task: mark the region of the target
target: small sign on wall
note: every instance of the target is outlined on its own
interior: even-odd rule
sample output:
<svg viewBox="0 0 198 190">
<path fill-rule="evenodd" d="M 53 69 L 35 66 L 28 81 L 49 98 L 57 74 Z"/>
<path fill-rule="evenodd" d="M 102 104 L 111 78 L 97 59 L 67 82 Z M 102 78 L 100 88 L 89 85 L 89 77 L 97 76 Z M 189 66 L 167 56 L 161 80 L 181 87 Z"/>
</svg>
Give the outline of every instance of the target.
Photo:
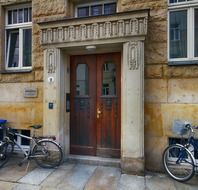
<svg viewBox="0 0 198 190">
<path fill-rule="evenodd" d="M 38 89 L 35 87 L 28 87 L 24 88 L 24 92 L 23 95 L 24 93 L 24 98 L 36 98 L 38 95 Z"/>
</svg>

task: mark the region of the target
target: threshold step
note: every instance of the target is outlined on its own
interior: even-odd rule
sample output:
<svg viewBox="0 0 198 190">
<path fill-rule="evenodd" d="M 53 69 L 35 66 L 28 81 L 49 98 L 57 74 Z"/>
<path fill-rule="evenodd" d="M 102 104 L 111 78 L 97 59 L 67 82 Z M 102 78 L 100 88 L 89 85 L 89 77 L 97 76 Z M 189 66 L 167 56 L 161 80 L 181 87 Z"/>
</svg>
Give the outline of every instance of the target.
<svg viewBox="0 0 198 190">
<path fill-rule="evenodd" d="M 97 157 L 93 156 L 72 155 L 68 155 L 67 157 L 67 161 L 71 163 L 86 164 L 90 165 L 105 166 L 115 167 L 120 168 L 120 159 L 110 158 Z"/>
</svg>

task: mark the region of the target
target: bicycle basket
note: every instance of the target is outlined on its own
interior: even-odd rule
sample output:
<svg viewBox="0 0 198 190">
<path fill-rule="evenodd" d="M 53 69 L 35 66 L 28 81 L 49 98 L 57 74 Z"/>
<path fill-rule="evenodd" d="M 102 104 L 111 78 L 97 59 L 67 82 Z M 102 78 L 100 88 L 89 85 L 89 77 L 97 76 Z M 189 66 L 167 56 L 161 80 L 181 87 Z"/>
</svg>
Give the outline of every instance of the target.
<svg viewBox="0 0 198 190">
<path fill-rule="evenodd" d="M 174 120 L 173 123 L 173 128 L 172 129 L 175 134 L 180 135 L 186 135 L 188 131 L 189 130 L 185 127 L 186 125 L 187 124 L 191 124 L 189 122 L 185 121 L 178 120 Z"/>
</svg>

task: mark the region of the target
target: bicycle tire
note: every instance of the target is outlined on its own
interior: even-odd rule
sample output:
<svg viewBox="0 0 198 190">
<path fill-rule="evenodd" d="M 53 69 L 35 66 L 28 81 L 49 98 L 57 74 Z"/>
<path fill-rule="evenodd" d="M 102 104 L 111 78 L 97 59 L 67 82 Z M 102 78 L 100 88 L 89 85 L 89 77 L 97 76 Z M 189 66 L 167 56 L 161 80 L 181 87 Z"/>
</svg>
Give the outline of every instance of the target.
<svg viewBox="0 0 198 190">
<path fill-rule="evenodd" d="M 195 160 L 190 151 L 183 146 L 179 144 L 176 144 L 168 146 L 165 150 L 164 149 L 162 160 L 163 158 L 163 165 L 165 170 L 170 177 L 180 182 L 184 182 L 189 180 L 194 176 L 195 172 Z"/>
<path fill-rule="evenodd" d="M 0 146 L 0 168 L 2 167 L 7 163 L 11 156 L 13 152 L 14 146 L 15 145 L 11 142 L 2 142 L 2 144 Z"/>
<path fill-rule="evenodd" d="M 53 168 L 58 166 L 61 164 L 63 157 L 63 153 L 61 147 L 55 141 L 47 139 L 45 139 L 37 142 L 37 143 L 33 149 L 33 150 L 32 154 L 34 159 L 39 166 L 45 168 Z"/>
</svg>

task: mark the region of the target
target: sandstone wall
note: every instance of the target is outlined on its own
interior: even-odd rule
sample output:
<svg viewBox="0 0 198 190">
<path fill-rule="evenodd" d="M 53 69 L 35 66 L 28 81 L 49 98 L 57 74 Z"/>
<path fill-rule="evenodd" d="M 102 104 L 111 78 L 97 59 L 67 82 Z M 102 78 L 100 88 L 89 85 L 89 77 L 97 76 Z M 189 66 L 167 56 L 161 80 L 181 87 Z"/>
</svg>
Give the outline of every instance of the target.
<svg viewBox="0 0 198 190">
<path fill-rule="evenodd" d="M 0 37 L 0 93 L 0 117 L 8 120 L 9 121 L 8 125 L 18 129 L 23 129 L 27 128 L 30 124 L 43 124 L 43 51 L 40 45 L 39 33 L 38 20 L 53 18 L 54 19 L 65 16 L 66 14 L 67 1 L 63 0 L 33 0 L 35 1 L 27 0 L 0 0 L 0 36 L 4 36 L 4 19 L 5 10 L 7 6 L 15 5 L 19 5 L 22 3 L 32 3 L 32 68 L 32 72 L 14 73 L 6 73 L 4 70 L 5 57 L 4 46 L 4 38 Z M 38 92 L 38 98 L 24 98 L 24 89 L 28 87 L 33 87 L 37 88 Z"/>
<path fill-rule="evenodd" d="M 167 0 L 119 0 L 119 11 L 127 11 L 137 9 L 150 9 L 150 16 L 148 26 L 148 33 L 145 46 L 145 144 L 146 164 L 146 168 L 152 170 L 162 170 L 161 158 L 163 150 L 168 143 L 168 137 L 175 137 L 171 130 L 172 121 L 175 119 L 182 119 L 189 120 L 196 124 L 198 112 L 198 85 L 197 81 L 198 77 L 198 66 L 187 65 L 185 66 L 168 66 L 167 57 Z"/>
<path fill-rule="evenodd" d="M 163 151 L 168 142 L 168 137 L 175 135 L 171 132 L 171 124 L 174 118 L 190 120 L 195 123 L 197 121 L 198 109 L 198 85 L 197 81 L 198 75 L 198 66 L 168 66 L 167 61 L 167 0 L 118 0 L 118 12 L 142 9 L 150 9 L 150 14 L 148 26 L 148 33 L 145 46 L 145 141 L 146 169 L 157 170 L 162 169 L 161 158 Z M 33 16 L 33 24 L 32 28 L 33 36 L 33 47 L 32 51 L 33 67 L 32 72 L 28 73 L 12 74 L 0 74 L 0 118 L 5 118 L 9 120 L 14 127 L 25 127 L 31 123 L 42 123 L 43 93 L 42 80 L 43 82 L 43 52 L 39 40 L 39 30 L 38 21 L 61 18 L 69 15 L 71 11 L 71 7 L 68 0 L 32 0 Z M 4 6 L 15 3 L 32 2 L 29 0 L 2 0 L 0 4 L 0 35 L 3 36 L 3 20 Z M 32 85 L 38 87 L 39 96 L 35 99 L 25 99 L 22 94 L 24 87 Z M 3 60 L 4 54 L 0 50 L 0 67 L 4 64 Z M 3 39 L 0 37 L 1 50 L 3 46 Z"/>
</svg>

